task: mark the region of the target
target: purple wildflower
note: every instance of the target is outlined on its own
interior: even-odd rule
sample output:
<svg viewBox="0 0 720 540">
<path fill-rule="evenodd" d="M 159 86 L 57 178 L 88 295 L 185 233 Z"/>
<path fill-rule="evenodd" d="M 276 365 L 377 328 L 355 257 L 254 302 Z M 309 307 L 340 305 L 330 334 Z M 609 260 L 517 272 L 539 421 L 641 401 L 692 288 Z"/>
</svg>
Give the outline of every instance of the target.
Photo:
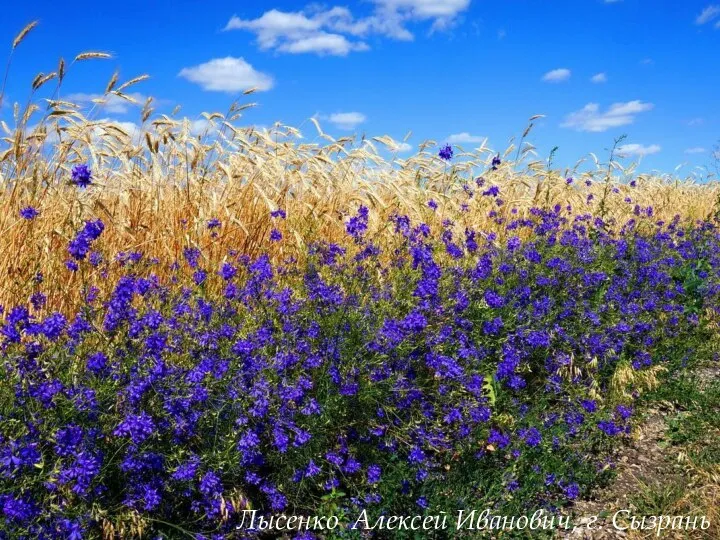
<svg viewBox="0 0 720 540">
<path fill-rule="evenodd" d="M 78 164 L 73 167 L 71 173 L 72 183 L 79 187 L 84 188 L 92 184 L 92 173 L 86 164 Z"/>
<path fill-rule="evenodd" d="M 452 148 L 450 144 L 445 144 L 439 151 L 438 156 L 442 159 L 446 161 L 450 161 L 452 158 L 454 153 Z"/>
<path fill-rule="evenodd" d="M 39 214 L 38 210 L 31 206 L 28 206 L 21 209 L 19 213 L 22 218 L 29 221 L 35 219 Z"/>
</svg>

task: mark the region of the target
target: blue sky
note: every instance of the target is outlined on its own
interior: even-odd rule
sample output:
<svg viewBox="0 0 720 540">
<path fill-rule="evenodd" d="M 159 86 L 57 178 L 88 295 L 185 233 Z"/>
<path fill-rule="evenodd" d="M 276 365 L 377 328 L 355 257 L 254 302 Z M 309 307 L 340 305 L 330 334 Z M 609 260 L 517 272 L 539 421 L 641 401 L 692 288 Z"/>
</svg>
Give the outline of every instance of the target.
<svg viewBox="0 0 720 540">
<path fill-rule="evenodd" d="M 120 70 L 120 82 L 147 72 L 152 78 L 133 87 L 139 98 L 150 95 L 159 100 L 158 112 L 170 112 L 178 103 L 187 117 L 198 118 L 201 111 L 224 111 L 242 90 L 254 85 L 262 89 L 251 98 L 259 105 L 248 111 L 239 123 L 269 125 L 276 121 L 300 127 L 308 139 L 317 134 L 308 119 L 315 115 L 325 130 L 335 136 L 357 132 L 373 136 L 386 134 L 399 140 L 412 130 L 408 143 L 413 149 L 426 138 L 476 148 L 486 136 L 490 147 L 502 152 L 511 136 L 521 134 L 530 116 L 544 113 L 530 137 L 542 159 L 557 145 L 556 165 L 568 166 L 593 151 L 603 160 L 615 137 L 627 133 L 625 152 L 629 161 L 641 158 L 641 170 L 671 171 L 682 163 L 681 176 L 711 162 L 711 150 L 720 138 L 720 69 L 720 4 L 712 1 L 588 0 L 510 0 L 503 2 L 480 0 L 361 0 L 333 3 L 161 0 L 123 0 L 122 5 L 76 0 L 70 9 L 59 9 L 56 1 L 14 2 L 4 10 L 0 41 L 9 45 L 23 25 L 36 18 L 41 22 L 16 51 L 6 93 L 11 101 L 26 101 L 31 81 L 38 72 L 53 72 L 61 55 L 68 60 L 85 50 L 111 51 L 114 59 L 75 64 L 65 80 L 63 96 L 86 100 L 103 91 L 113 71 Z M 126 122 L 139 121 L 139 108 L 111 102 L 101 114 Z"/>
</svg>

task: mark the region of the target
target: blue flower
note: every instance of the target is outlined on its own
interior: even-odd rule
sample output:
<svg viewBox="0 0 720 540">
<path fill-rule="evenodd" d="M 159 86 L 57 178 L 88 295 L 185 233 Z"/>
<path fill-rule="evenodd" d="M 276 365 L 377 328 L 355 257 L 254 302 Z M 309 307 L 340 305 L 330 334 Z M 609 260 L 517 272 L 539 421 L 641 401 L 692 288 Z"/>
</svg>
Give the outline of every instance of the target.
<svg viewBox="0 0 720 540">
<path fill-rule="evenodd" d="M 542 437 L 538 429 L 533 426 L 524 432 L 523 437 L 525 441 L 528 446 L 535 447 L 539 445 L 542 441 Z"/>
<path fill-rule="evenodd" d="M 446 161 L 448 161 L 452 159 L 453 155 L 453 150 L 450 144 L 445 144 L 439 151 L 438 156 L 442 159 Z"/>
<path fill-rule="evenodd" d="M 191 268 L 196 268 L 198 264 L 199 259 L 201 255 L 201 251 L 196 247 L 187 247 L 183 249 L 183 256 L 186 261 Z"/>
<path fill-rule="evenodd" d="M 140 444 L 155 433 L 156 426 L 152 418 L 147 413 L 143 412 L 137 415 L 129 415 L 118 425 L 113 434 L 117 436 L 125 436 L 130 437 L 133 443 Z"/>
<path fill-rule="evenodd" d="M 179 481 L 189 481 L 194 479 L 199 468 L 200 460 L 197 456 L 192 456 L 190 459 L 178 466 L 176 470 L 172 474 L 172 479 Z"/>
<path fill-rule="evenodd" d="M 31 206 L 28 206 L 21 209 L 19 213 L 22 218 L 29 221 L 35 219 L 39 214 L 38 210 Z"/>
<path fill-rule="evenodd" d="M 580 494 L 580 489 L 577 483 L 572 483 L 564 487 L 564 492 L 568 499 L 573 500 L 577 499 Z"/>
<path fill-rule="evenodd" d="M 100 373 L 105 370 L 107 366 L 108 360 L 107 356 L 102 352 L 97 352 L 88 357 L 86 364 L 87 369 L 96 374 Z"/>
<path fill-rule="evenodd" d="M 622 405 L 618 405 L 616 408 L 616 412 L 618 416 L 624 420 L 628 419 L 632 416 L 633 412 L 633 411 L 632 407 L 630 407 Z"/>
<path fill-rule="evenodd" d="M 73 167 L 71 173 L 72 182 L 79 187 L 84 188 L 92 184 L 92 175 L 91 171 L 86 164 L 80 164 Z"/>
<path fill-rule="evenodd" d="M 305 471 L 305 477 L 306 477 L 310 478 L 315 476 L 321 472 L 321 468 L 317 466 L 313 460 L 311 459 Z"/>
<path fill-rule="evenodd" d="M 503 297 L 494 291 L 489 289 L 484 292 L 484 298 L 489 307 L 496 309 L 503 307 L 505 305 L 505 301 Z"/>
<path fill-rule="evenodd" d="M 609 436 L 613 436 L 617 435 L 622 432 L 622 428 L 621 428 L 611 421 L 599 421 L 597 425 L 599 429 Z"/>
<path fill-rule="evenodd" d="M 75 260 L 83 260 L 87 255 L 93 242 L 101 235 L 105 227 L 103 221 L 98 219 L 94 221 L 90 220 L 86 221 L 82 230 L 78 232 L 72 241 L 68 244 L 68 251 Z"/>
<path fill-rule="evenodd" d="M 222 266 L 219 274 L 224 280 L 228 281 L 235 277 L 237 273 L 237 268 L 232 264 L 225 262 Z"/>
<path fill-rule="evenodd" d="M 370 484 L 374 484 L 380 482 L 381 474 L 382 470 L 380 466 L 373 464 L 368 467 L 367 472 L 367 482 Z"/>
<path fill-rule="evenodd" d="M 10 495 L 0 495 L 0 507 L 5 517 L 12 522 L 21 523 L 28 523 L 38 512 L 36 504 L 27 496 L 17 497 Z"/>
<path fill-rule="evenodd" d="M 356 216 L 351 217 L 346 224 L 346 231 L 356 242 L 360 242 L 367 230 L 368 226 L 368 220 L 369 212 L 367 206 L 361 205 Z"/>
<path fill-rule="evenodd" d="M 207 496 L 216 496 L 222 494 L 222 484 L 220 479 L 214 471 L 208 471 L 200 480 L 199 488 L 202 493 Z"/>
<path fill-rule="evenodd" d="M 595 400 L 586 399 L 588 400 L 583 400 L 581 401 L 581 405 L 587 412 L 592 413 L 596 411 L 597 409 L 597 404 Z"/>
</svg>

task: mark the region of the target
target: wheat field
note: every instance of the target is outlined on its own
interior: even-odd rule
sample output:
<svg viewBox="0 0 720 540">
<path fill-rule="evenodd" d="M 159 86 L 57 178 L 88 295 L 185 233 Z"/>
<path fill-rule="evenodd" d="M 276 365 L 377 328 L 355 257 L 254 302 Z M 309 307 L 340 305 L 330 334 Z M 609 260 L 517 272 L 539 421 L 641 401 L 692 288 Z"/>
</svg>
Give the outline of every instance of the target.
<svg viewBox="0 0 720 540">
<path fill-rule="evenodd" d="M 425 141 L 414 156 L 400 158 L 396 153 L 399 143 L 386 136 L 331 138 L 314 119 L 304 132 L 279 124 L 269 128 L 241 127 L 241 112 L 253 104 L 233 104 L 226 113 L 204 113 L 201 133 L 192 130 L 190 119 L 154 114 L 151 99 L 143 106 L 140 129 L 131 130 L 111 120 L 93 120 L 93 110 L 84 115 L 79 105 L 58 98 L 14 106 L 15 126 L 2 122 L 3 135 L 0 150 L 0 209 L 0 304 L 24 300 L 32 291 L 32 276 L 41 271 L 57 289 L 51 292 L 49 307 L 71 309 L 77 300 L 76 277 L 64 267 L 67 242 L 85 219 L 101 218 L 107 226 L 103 244 L 110 253 L 141 252 L 147 259 L 178 259 L 184 247 L 199 246 L 216 267 L 231 249 L 253 256 L 269 248 L 277 258 L 301 254 L 303 246 L 317 238 L 332 240 L 343 234 L 343 218 L 363 203 L 371 208 L 371 230 L 382 236 L 381 226 L 394 211 L 430 222 L 451 219 L 461 226 L 471 225 L 489 233 L 502 231 L 497 218 L 522 217 L 534 206 L 570 205 L 575 213 L 602 210 L 610 223 L 623 224 L 640 209 L 652 207 L 655 218 L 668 221 L 676 215 L 687 221 L 706 218 L 716 211 L 720 189 L 716 182 L 700 182 L 634 173 L 634 167 L 623 168 L 615 159 L 602 162 L 588 157 L 590 170 L 556 170 L 537 158 L 528 139 L 535 116 L 521 138 L 500 154 L 501 165 L 489 166 L 496 154 L 484 146 L 474 149 L 457 147 L 453 166 L 438 158 L 435 141 Z M 270 212 L 280 207 L 288 213 L 283 232 L 288 240 L 276 248 L 266 241 L 271 227 Z M 86 162 L 93 173 L 93 184 L 83 189 L 70 182 L 72 166 Z M 107 86 L 106 97 L 133 99 L 123 92 L 138 80 L 118 85 L 114 78 Z M 54 81 L 59 97 L 63 76 L 44 76 L 32 83 L 35 90 Z M 29 205 L 39 210 L 39 217 L 28 222 L 18 212 Z M 497 186 L 502 204 L 481 194 L 490 186 Z M 207 221 L 216 218 L 222 225 L 216 230 L 208 230 Z M 438 203 L 437 212 L 428 207 L 429 200 Z M 93 59 L 92 52 L 76 61 Z"/>
<path fill-rule="evenodd" d="M 279 123 L 269 128 L 243 127 L 242 114 L 255 103 L 235 101 L 226 112 L 204 112 L 200 120 L 155 113 L 152 97 L 143 104 L 138 125 L 102 119 L 102 104 L 111 98 L 135 102 L 128 90 L 148 78 L 146 74 L 121 83 L 116 73 L 106 85 L 104 96 L 88 110 L 62 98 L 62 85 L 76 63 L 110 59 L 106 52 L 83 52 L 68 64 L 61 58 L 54 73 L 39 73 L 31 82 L 31 92 L 25 104 L 12 103 L 14 125 L 1 121 L 0 158 L 0 209 L 0 304 L 25 301 L 35 285 L 31 278 L 41 271 L 53 288 L 47 308 L 71 310 L 78 300 L 79 288 L 72 285 L 77 277 L 64 267 L 66 244 L 85 219 L 100 218 L 107 224 L 103 245 L 109 253 L 139 252 L 147 259 L 179 259 L 184 247 L 201 246 L 210 266 L 218 266 L 230 249 L 252 256 L 268 250 L 276 257 L 301 256 L 304 246 L 316 239 L 334 240 L 344 233 L 344 218 L 363 203 L 371 207 L 371 229 L 380 235 L 389 215 L 396 211 L 429 222 L 447 220 L 503 235 L 497 219 L 523 217 L 534 206 L 570 205 L 575 213 L 600 211 L 609 223 L 622 224 L 650 206 L 656 219 L 668 221 L 678 215 L 687 222 L 706 218 L 716 211 L 720 193 L 718 182 L 636 173 L 634 165 L 622 167 L 613 151 L 603 161 L 593 154 L 580 159 L 572 170 L 559 170 L 538 156 L 528 138 L 540 115 L 532 117 L 522 135 L 499 154 L 484 145 L 474 149 L 457 147 L 452 167 L 437 156 L 437 141 L 424 141 L 413 156 L 399 157 L 399 143 L 387 136 L 338 138 L 325 134 L 316 119 L 309 119 L 305 132 Z M 270 211 L 280 208 L 287 212 L 282 247 L 266 242 L 271 226 Z M 73 165 L 88 163 L 94 182 L 85 190 L 69 182 Z M 13 53 L 37 25 L 33 21 L 18 34 L 12 45 Z M 41 216 L 28 222 L 18 212 L 31 205 Z M 481 194 L 489 186 L 497 186 L 502 204 Z M 220 219 L 221 228 L 209 232 L 206 222 Z M 439 204 L 436 213 L 426 206 L 430 200 Z M 495 156 L 501 158 L 498 167 L 490 167 Z M 4 79 L 10 77 L 11 53 Z M 242 97 L 247 100 L 255 92 L 249 89 Z"/>
</svg>

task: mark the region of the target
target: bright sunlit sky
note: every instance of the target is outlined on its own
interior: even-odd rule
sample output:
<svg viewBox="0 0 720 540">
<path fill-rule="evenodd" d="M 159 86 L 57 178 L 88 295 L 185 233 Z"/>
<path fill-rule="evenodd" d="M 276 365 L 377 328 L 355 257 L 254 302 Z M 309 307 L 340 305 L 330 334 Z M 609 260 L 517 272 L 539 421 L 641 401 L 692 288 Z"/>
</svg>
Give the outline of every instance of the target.
<svg viewBox="0 0 720 540">
<path fill-rule="evenodd" d="M 399 140 L 412 130 L 405 152 L 411 152 L 425 138 L 476 148 L 486 136 L 491 149 L 504 151 L 511 136 L 522 134 L 530 115 L 545 114 L 530 136 L 543 160 L 558 145 L 555 164 L 565 167 L 593 151 L 603 160 L 615 137 L 627 133 L 624 151 L 629 160 L 641 159 L 641 170 L 673 171 L 681 163 L 680 175 L 711 162 L 711 152 L 720 137 L 720 5 L 701 1 L 601 0 L 358 0 L 333 3 L 161 0 L 126 0 L 116 3 L 79 0 L 65 6 L 46 0 L 10 3 L 3 11 L 0 40 L 9 47 L 18 31 L 34 18 L 41 22 L 16 50 L 6 92 L 10 102 L 27 100 L 30 83 L 37 73 L 55 71 L 60 55 L 68 60 L 84 50 L 108 51 L 114 58 L 75 64 L 68 72 L 62 96 L 82 102 L 102 92 L 115 69 L 120 71 L 120 82 L 147 72 L 152 77 L 131 90 L 141 100 L 149 94 L 158 100 L 158 112 L 169 112 L 179 103 L 185 115 L 197 119 L 202 111 L 224 111 L 243 90 L 255 86 L 262 90 L 250 97 L 259 105 L 247 111 L 240 124 L 271 125 L 275 120 L 298 127 L 311 140 L 317 133 L 308 119 L 315 116 L 326 131 L 335 136 L 348 134 L 387 135 Z M 139 121 L 139 108 L 115 100 L 106 105 L 102 116 L 125 122 Z M 1 114 L 7 120 L 10 109 L 6 103 Z"/>
</svg>

